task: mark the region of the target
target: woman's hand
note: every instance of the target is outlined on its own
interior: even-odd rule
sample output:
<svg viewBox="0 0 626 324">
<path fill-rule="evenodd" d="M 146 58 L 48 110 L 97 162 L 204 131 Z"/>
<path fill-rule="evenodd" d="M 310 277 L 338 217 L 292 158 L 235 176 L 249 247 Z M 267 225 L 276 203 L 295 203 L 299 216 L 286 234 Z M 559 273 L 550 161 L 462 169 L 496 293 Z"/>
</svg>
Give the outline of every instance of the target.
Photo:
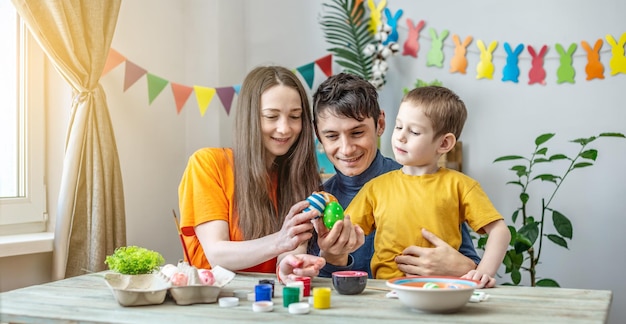
<svg viewBox="0 0 626 324">
<path fill-rule="evenodd" d="M 473 261 L 465 256 L 432 233 L 422 228 L 422 233 L 423 237 L 433 244 L 435 248 L 427 248 L 415 246 L 409 246 L 404 250 L 402 255 L 397 256 L 395 260 L 398 265 L 398 269 L 408 275 L 415 275 L 424 276 L 435 275 L 462 276 L 475 269 L 476 265 Z"/>
<path fill-rule="evenodd" d="M 326 229 L 321 218 L 314 220 L 313 223 L 318 234 L 318 238 L 317 242 L 320 249 L 320 256 L 324 257 L 328 263 L 339 266 L 343 266 L 347 264 L 348 258 L 348 254 L 359 248 L 364 242 L 364 231 L 357 225 L 352 225 L 349 215 L 346 215 L 342 221 L 337 221 L 331 230 Z"/>
<path fill-rule="evenodd" d="M 313 224 L 309 221 L 316 216 L 316 211 L 309 211 L 302 214 L 302 210 L 308 206 L 308 201 L 301 201 L 292 206 L 285 218 L 281 229 L 277 234 L 276 245 L 281 253 L 294 250 L 303 243 L 309 240 L 312 236 Z"/>
<path fill-rule="evenodd" d="M 326 262 L 323 258 L 307 254 L 287 254 L 280 262 L 278 266 L 277 279 L 281 282 L 286 282 L 295 280 L 295 277 L 299 276 L 314 277 L 318 275 L 320 269 L 324 266 Z"/>
</svg>

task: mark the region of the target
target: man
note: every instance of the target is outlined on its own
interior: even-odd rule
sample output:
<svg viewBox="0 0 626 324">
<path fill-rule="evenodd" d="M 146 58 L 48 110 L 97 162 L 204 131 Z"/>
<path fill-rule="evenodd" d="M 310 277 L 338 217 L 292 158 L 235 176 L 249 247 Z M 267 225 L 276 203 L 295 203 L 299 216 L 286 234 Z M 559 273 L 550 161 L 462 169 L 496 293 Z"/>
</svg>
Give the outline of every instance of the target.
<svg viewBox="0 0 626 324">
<path fill-rule="evenodd" d="M 329 78 L 320 85 L 313 96 L 313 121 L 317 137 L 324 148 L 328 158 L 335 168 L 336 174 L 324 183 L 324 190 L 334 195 L 345 209 L 359 190 L 366 182 L 377 176 L 402 167 L 397 162 L 382 155 L 378 149 L 378 140 L 385 128 L 385 116 L 378 103 L 378 95 L 374 86 L 367 81 L 353 74 L 341 73 Z M 406 247 L 402 255 L 395 257 L 399 270 L 409 275 L 442 275 L 461 276 L 473 269 L 481 261 L 475 250 L 466 223 L 462 227 L 462 245 L 458 251 L 425 229 L 421 229 L 423 236 L 433 244 L 435 248 L 426 248 L 415 246 Z M 328 263 L 320 272 L 320 276 L 329 277 L 332 272 L 345 269 L 367 271 L 371 279 L 370 263 L 373 253 L 373 242 L 375 231 L 365 237 L 365 242 L 360 246 L 358 236 L 363 234 L 359 228 L 354 230 L 348 216 L 341 229 L 341 234 L 337 234 L 338 230 L 320 234 L 321 240 L 314 236 L 309 253 L 322 255 Z M 354 247 L 361 246 L 350 254 Z"/>
</svg>

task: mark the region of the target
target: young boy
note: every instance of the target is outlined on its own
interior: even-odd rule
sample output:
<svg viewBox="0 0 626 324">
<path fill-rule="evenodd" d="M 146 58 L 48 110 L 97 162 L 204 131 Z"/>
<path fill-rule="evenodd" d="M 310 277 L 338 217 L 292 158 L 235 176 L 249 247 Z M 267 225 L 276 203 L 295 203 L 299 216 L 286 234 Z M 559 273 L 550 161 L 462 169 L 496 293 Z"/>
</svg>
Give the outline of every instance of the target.
<svg viewBox="0 0 626 324">
<path fill-rule="evenodd" d="M 441 238 L 453 247 L 458 248 L 461 243 L 461 225 L 466 221 L 478 233 L 488 233 L 489 237 L 482 259 L 475 270 L 470 271 L 462 277 L 481 281 L 480 287 L 495 287 L 495 275 L 505 255 L 510 238 L 510 233 L 503 219 L 476 181 L 459 172 L 438 167 L 438 158 L 452 149 L 461 133 L 467 114 L 463 101 L 452 91 L 443 87 L 429 86 L 414 89 L 404 96 L 398 112 L 392 138 L 392 146 L 396 161 L 403 165 L 401 169 L 384 174 L 366 183 L 346 209 L 345 214 L 350 216 L 353 223 L 361 226 L 366 235 L 376 229 L 374 244 L 375 251 L 371 264 L 372 273 L 375 278 L 388 279 L 405 275 L 398 269 L 395 259 L 409 245 L 430 246 L 419 229 L 424 228 Z"/>
</svg>

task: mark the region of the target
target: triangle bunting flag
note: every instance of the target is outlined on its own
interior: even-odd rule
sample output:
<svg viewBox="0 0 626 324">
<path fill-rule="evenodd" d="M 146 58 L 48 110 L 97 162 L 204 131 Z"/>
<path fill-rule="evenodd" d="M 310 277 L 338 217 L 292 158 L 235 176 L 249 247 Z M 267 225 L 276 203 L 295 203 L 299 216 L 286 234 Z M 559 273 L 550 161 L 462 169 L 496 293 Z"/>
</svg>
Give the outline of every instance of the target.
<svg viewBox="0 0 626 324">
<path fill-rule="evenodd" d="M 139 66 L 128 60 L 126 62 L 125 74 L 124 87 L 124 92 L 131 86 L 140 78 L 147 73 L 147 70 L 146 70 Z"/>
<path fill-rule="evenodd" d="M 198 106 L 201 116 L 205 116 L 204 115 L 212 99 L 216 92 L 215 88 L 212 88 L 200 86 L 193 86 L 196 95 L 197 103 L 198 101 Z"/>
<path fill-rule="evenodd" d="M 172 81 L 171 86 L 174 97 L 176 105 L 177 114 L 180 114 L 184 105 L 193 91 L 193 88 L 181 84 L 173 83 Z"/>
<path fill-rule="evenodd" d="M 149 100 L 149 104 L 151 104 L 156 97 L 160 94 L 169 82 L 169 81 L 162 78 L 156 76 L 152 74 L 148 73 L 147 76 L 148 86 Z"/>
<path fill-rule="evenodd" d="M 120 54 L 120 53 L 115 50 L 111 48 L 107 57 L 103 71 L 101 75 L 102 76 L 103 76 L 126 60 L 126 58 Z"/>
<path fill-rule="evenodd" d="M 102 76 L 108 73 L 122 63 L 125 63 L 124 82 L 124 92 L 132 86 L 142 77 L 146 74 L 148 92 L 149 106 L 160 95 L 168 84 L 170 85 L 176 107 L 177 114 L 180 114 L 182 110 L 192 93 L 194 91 L 201 117 L 204 115 L 216 93 L 228 116 L 230 115 L 235 94 L 239 95 L 241 88 L 241 84 L 230 86 L 215 88 L 193 85 L 195 86 L 189 86 L 167 80 L 149 72 L 145 69 L 131 61 L 114 49 L 110 48 L 105 65 L 103 69 Z M 312 62 L 291 70 L 295 74 L 299 73 L 310 89 L 312 88 L 315 77 L 315 66 L 317 65 L 320 69 L 327 77 L 332 75 L 332 55 L 329 54 Z"/>
<path fill-rule="evenodd" d="M 226 111 L 228 116 L 230 113 L 232 102 L 235 91 L 233 87 L 224 87 L 220 88 L 217 88 L 216 91 L 220 100 Z"/>
</svg>

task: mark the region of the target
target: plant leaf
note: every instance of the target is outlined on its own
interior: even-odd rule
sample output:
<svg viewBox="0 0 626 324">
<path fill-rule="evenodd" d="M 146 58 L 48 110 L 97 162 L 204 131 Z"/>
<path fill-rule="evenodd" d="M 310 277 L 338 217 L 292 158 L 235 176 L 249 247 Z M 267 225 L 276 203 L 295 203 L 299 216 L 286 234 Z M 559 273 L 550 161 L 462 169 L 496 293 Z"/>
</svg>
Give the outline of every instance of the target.
<svg viewBox="0 0 626 324">
<path fill-rule="evenodd" d="M 513 269 L 513 270 L 511 273 L 511 280 L 512 280 L 514 285 L 519 285 L 519 284 L 521 281 L 521 274 L 519 270 L 517 269 Z"/>
<path fill-rule="evenodd" d="M 536 286 L 543 287 L 560 287 L 560 286 L 555 280 L 547 278 L 545 278 L 536 282 Z"/>
<path fill-rule="evenodd" d="M 550 160 L 545 158 L 538 158 L 534 160 L 534 163 L 539 163 L 550 162 Z"/>
<path fill-rule="evenodd" d="M 555 175 L 549 174 L 542 174 L 535 176 L 532 180 L 540 179 L 543 181 L 547 181 L 552 182 L 556 184 L 557 183 L 556 179 L 560 179 L 561 177 Z"/>
<path fill-rule="evenodd" d="M 546 236 L 553 242 L 558 245 L 567 249 L 568 249 L 568 246 L 566 241 L 560 236 L 553 234 L 547 234 Z"/>
<path fill-rule="evenodd" d="M 598 155 L 598 151 L 594 149 L 591 149 L 580 153 L 579 156 L 582 158 L 589 159 L 595 161 Z"/>
<path fill-rule="evenodd" d="M 515 223 L 517 219 L 520 209 L 517 209 L 512 215 L 512 219 L 513 223 Z"/>
<path fill-rule="evenodd" d="M 572 239 L 573 229 L 571 221 L 564 215 L 559 212 L 555 210 L 553 210 L 552 217 L 554 226 L 558 233 L 564 237 L 571 239 Z"/>
<path fill-rule="evenodd" d="M 551 156 L 550 156 L 549 160 L 552 161 L 565 159 L 569 159 L 572 160 L 570 158 L 563 154 L 556 154 Z"/>
<path fill-rule="evenodd" d="M 545 147 L 540 149 L 535 152 L 536 155 L 545 155 L 547 153 L 548 149 L 548 148 Z"/>
<path fill-rule="evenodd" d="M 529 245 L 533 245 L 536 241 L 539 235 L 539 223 L 537 222 L 530 222 L 518 229 L 518 235 L 522 235 L 523 236 L 529 240 Z"/>
<path fill-rule="evenodd" d="M 555 136 L 555 133 L 548 133 L 538 136 L 535 140 L 535 145 L 538 146 L 539 146 L 544 143 L 551 139 L 551 138 Z"/>
<path fill-rule="evenodd" d="M 626 136 L 624 134 L 620 133 L 606 132 L 608 133 L 602 133 L 599 135 L 597 136 L 602 137 L 615 137 L 626 138 Z"/>
<path fill-rule="evenodd" d="M 571 169 L 581 168 L 591 166 L 593 165 L 593 163 L 585 162 L 579 162 L 581 163 L 577 163 L 571 167 L 573 168 Z"/>
<path fill-rule="evenodd" d="M 364 55 L 363 51 L 366 45 L 375 42 L 372 34 L 363 30 L 367 30 L 367 22 L 365 19 L 365 9 L 362 2 L 358 2 L 355 0 L 333 0 L 329 3 L 323 3 L 325 10 L 320 20 L 321 29 L 327 42 L 336 46 L 327 50 L 335 56 L 337 63 L 345 69 L 345 72 L 352 73 L 360 76 L 367 80 L 370 79 L 372 67 L 372 57 Z"/>
<path fill-rule="evenodd" d="M 529 195 L 527 193 L 523 192 L 522 194 L 521 192 L 519 199 L 520 197 L 520 199 L 523 204 L 527 203 L 529 199 Z"/>
<path fill-rule="evenodd" d="M 517 241 L 514 245 L 514 249 L 516 253 L 521 255 L 524 252 L 531 248 L 532 246 L 527 238 L 522 235 L 517 234 L 519 235 L 516 238 Z"/>
<path fill-rule="evenodd" d="M 494 163 L 496 162 L 512 160 L 522 159 L 526 159 L 525 157 L 517 155 L 507 155 L 509 156 L 504 156 L 497 158 L 493 161 Z"/>
</svg>

